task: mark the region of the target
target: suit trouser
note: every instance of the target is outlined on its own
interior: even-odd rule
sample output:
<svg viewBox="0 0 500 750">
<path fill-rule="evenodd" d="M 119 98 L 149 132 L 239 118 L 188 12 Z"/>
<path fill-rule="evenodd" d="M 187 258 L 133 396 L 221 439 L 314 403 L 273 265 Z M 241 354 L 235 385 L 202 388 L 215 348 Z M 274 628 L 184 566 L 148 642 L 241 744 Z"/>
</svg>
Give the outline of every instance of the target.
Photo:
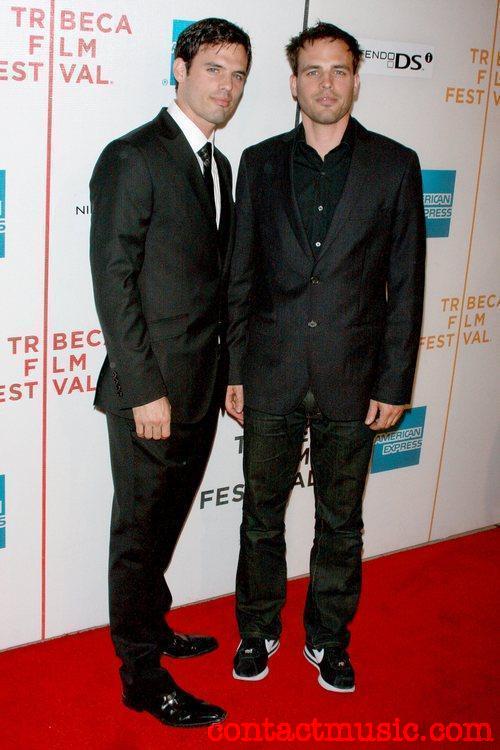
<svg viewBox="0 0 500 750">
<path fill-rule="evenodd" d="M 311 438 L 310 453 L 314 484 L 315 508 L 315 533 L 310 559 L 310 579 L 304 613 L 304 621 L 307 642 L 317 648 L 328 645 L 347 646 L 350 638 L 347 625 L 356 612 L 361 588 L 362 514 L 362 500 L 374 434 L 362 421 L 342 422 L 329 420 L 320 414 L 310 391 L 301 406 L 289 415 L 275 416 L 245 407 L 244 458 L 245 490 L 240 538 L 241 543 L 236 582 L 237 616 L 241 637 L 256 636 L 277 639 L 281 632 L 280 611 L 285 601 L 286 581 L 285 513 L 288 499 L 294 484 L 303 446 L 305 431 L 309 420 Z"/>
<path fill-rule="evenodd" d="M 111 634 L 117 655 L 122 661 L 121 676 L 129 684 L 139 677 L 158 668 L 160 663 L 159 639 L 171 633 L 163 617 L 171 608 L 172 596 L 164 577 L 181 531 L 204 473 L 216 430 L 218 409 L 214 400 L 207 414 L 201 421 L 191 424 L 172 423 L 170 437 L 166 440 L 141 439 L 136 434 L 134 421 L 112 414 L 107 416 L 114 490 L 110 536 L 109 569 L 109 598 Z"/>
</svg>

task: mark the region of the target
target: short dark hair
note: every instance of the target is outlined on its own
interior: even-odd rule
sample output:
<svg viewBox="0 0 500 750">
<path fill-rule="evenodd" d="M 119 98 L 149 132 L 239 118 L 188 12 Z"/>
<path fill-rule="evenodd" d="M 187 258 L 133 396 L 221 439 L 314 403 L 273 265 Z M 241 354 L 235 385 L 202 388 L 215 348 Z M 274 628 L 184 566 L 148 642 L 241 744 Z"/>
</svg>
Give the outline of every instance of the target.
<svg viewBox="0 0 500 750">
<path fill-rule="evenodd" d="M 195 22 L 182 31 L 178 38 L 175 49 L 175 58 L 180 58 L 185 62 L 188 73 L 192 61 L 202 46 L 207 45 L 226 45 L 239 44 L 244 47 L 247 57 L 247 73 L 250 69 L 252 58 L 251 42 L 248 34 L 241 28 L 225 19 L 215 18 L 207 18 Z"/>
<path fill-rule="evenodd" d="M 318 21 L 315 26 L 305 29 L 299 34 L 291 39 L 285 49 L 287 57 L 293 73 L 296 76 L 298 72 L 298 56 L 300 48 L 304 48 L 307 43 L 311 44 L 315 41 L 325 39 L 330 39 L 331 41 L 340 40 L 345 42 L 353 58 L 353 72 L 356 73 L 362 54 L 358 41 L 352 35 L 338 27 L 330 23 Z"/>
</svg>

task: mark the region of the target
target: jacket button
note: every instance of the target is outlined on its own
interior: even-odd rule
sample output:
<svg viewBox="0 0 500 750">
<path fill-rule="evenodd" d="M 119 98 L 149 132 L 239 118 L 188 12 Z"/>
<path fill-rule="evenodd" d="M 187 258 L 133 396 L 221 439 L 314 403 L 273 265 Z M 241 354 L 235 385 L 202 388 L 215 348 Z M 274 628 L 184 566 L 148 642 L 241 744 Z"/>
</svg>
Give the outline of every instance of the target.
<svg viewBox="0 0 500 750">
<path fill-rule="evenodd" d="M 308 326 L 311 328 L 315 328 L 318 325 L 316 321 L 312 320 L 308 322 Z"/>
<path fill-rule="evenodd" d="M 310 280 L 313 285 L 316 285 L 320 283 L 320 281 L 318 277 L 314 276 L 312 276 Z"/>
</svg>

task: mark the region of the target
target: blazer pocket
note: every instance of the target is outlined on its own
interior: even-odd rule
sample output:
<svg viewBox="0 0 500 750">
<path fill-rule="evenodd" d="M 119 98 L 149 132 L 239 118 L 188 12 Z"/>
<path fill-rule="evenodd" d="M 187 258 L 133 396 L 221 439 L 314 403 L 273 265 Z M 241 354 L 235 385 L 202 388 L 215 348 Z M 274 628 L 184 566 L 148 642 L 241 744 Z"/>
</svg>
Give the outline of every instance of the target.
<svg viewBox="0 0 500 750">
<path fill-rule="evenodd" d="M 148 327 L 151 340 L 156 342 L 177 337 L 186 332 L 188 321 L 188 313 L 185 313 L 149 322 Z"/>
</svg>

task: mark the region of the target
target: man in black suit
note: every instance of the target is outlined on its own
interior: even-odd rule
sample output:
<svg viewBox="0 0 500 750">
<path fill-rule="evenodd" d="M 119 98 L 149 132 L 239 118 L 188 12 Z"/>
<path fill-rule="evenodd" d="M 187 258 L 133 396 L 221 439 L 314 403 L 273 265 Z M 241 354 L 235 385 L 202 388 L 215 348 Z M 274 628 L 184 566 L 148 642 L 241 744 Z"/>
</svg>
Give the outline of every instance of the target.
<svg viewBox="0 0 500 750">
<path fill-rule="evenodd" d="M 199 656 L 218 647 L 215 638 L 174 633 L 164 620 L 173 600 L 164 576 L 206 466 L 227 381 L 227 358 L 224 345 L 227 301 L 227 271 L 234 228 L 230 162 L 216 149 L 212 155 L 213 130 L 226 124 L 239 105 L 251 61 L 250 40 L 244 31 L 225 20 L 211 18 L 193 24 L 178 37 L 174 66 L 178 98 L 152 121 L 109 144 L 99 158 L 91 180 L 92 223 L 91 232 L 91 261 L 96 304 L 108 353 L 98 381 L 95 404 L 107 414 L 114 488 L 110 544 L 109 589 L 111 635 L 121 666 L 124 705 L 137 710 L 147 710 L 166 724 L 177 726 L 201 726 L 224 720 L 225 711 L 183 692 L 160 664 L 161 653 L 175 657 Z"/>
<path fill-rule="evenodd" d="M 304 619 L 306 634 L 305 657 L 318 669 L 320 685 L 330 691 L 354 691 L 354 673 L 346 649 L 349 642 L 348 624 L 357 609 L 361 579 L 362 498 L 375 431 L 394 426 L 410 400 L 417 352 L 423 300 L 425 237 L 419 160 L 413 151 L 360 125 L 350 114 L 359 86 L 360 46 L 350 34 L 330 24 L 319 23 L 291 40 L 286 52 L 292 69 L 291 90 L 303 113 L 300 127 L 247 149 L 242 156 L 237 185 L 237 231 L 229 284 L 229 324 L 230 374 L 225 408 L 240 422 L 244 421 L 244 456 L 245 490 L 237 582 L 237 617 L 242 640 L 235 656 L 233 677 L 257 681 L 268 674 L 268 657 L 278 648 L 281 630 L 280 611 L 285 599 L 286 576 L 284 514 L 302 450 L 304 430 L 310 423 L 316 518 Z"/>
</svg>

